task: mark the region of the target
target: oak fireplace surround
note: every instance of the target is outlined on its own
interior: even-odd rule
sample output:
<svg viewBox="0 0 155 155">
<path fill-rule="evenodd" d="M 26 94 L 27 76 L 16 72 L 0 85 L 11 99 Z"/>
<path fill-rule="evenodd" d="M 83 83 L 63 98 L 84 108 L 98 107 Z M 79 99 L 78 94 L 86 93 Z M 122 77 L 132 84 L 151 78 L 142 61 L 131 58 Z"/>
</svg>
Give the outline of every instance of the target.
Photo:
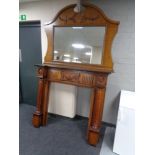
<svg viewBox="0 0 155 155">
<path fill-rule="evenodd" d="M 53 21 L 46 24 L 45 27 L 48 42 L 48 46 L 45 58 L 44 63 L 40 65 L 37 65 L 37 76 L 39 79 L 38 87 L 37 106 L 35 113 L 33 114 L 33 118 L 32 122 L 35 127 L 46 126 L 47 122 L 48 106 L 49 83 L 53 82 L 61 83 L 83 87 L 92 88 L 89 119 L 87 133 L 87 139 L 89 144 L 94 145 L 98 144 L 100 131 L 106 89 L 107 80 L 108 76 L 113 70 L 113 66 L 111 52 L 112 42 L 116 33 L 117 33 L 119 22 L 111 20 L 104 14 L 102 10 L 91 4 L 85 3 L 81 5 L 84 7 L 81 11 L 75 11 L 76 4 L 70 5 L 62 9 L 56 16 Z M 77 50 L 70 46 L 70 42 L 74 43 L 78 36 L 80 41 L 86 46 L 84 46 Z M 94 34 L 98 35 L 100 39 L 103 35 L 98 32 L 98 27 L 105 27 L 105 35 L 103 36 L 103 40 L 95 41 L 98 38 L 93 38 Z M 95 60 L 96 58 L 95 54 L 97 50 L 93 50 L 96 49 L 102 53 L 97 61 L 93 61 L 93 56 Z M 62 34 L 56 33 L 56 28 L 60 28 L 61 33 Z M 89 27 L 96 27 L 90 31 Z M 67 53 L 71 57 L 67 58 Z M 68 29 L 61 29 L 61 28 L 65 27 Z M 89 48 L 89 56 L 87 52 Z M 60 43 L 53 43 L 57 41 Z M 103 46 L 99 46 L 100 43 Z M 71 36 L 71 39 L 68 37 Z M 80 37 L 84 37 L 81 39 Z M 63 39 L 61 42 L 61 38 Z"/>
</svg>

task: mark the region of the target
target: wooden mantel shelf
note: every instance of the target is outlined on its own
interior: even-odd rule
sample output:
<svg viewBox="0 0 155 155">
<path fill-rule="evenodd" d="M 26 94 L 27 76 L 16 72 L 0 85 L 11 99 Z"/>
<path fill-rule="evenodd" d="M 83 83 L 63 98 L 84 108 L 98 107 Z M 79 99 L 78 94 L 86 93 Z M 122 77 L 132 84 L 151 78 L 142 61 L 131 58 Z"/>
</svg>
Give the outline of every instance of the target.
<svg viewBox="0 0 155 155">
<path fill-rule="evenodd" d="M 101 66 L 102 65 L 91 65 L 87 64 L 83 65 L 76 63 L 70 63 L 72 62 L 68 63 L 63 64 L 65 63 L 63 63 L 54 61 L 54 62 L 47 63 L 41 64 L 37 64 L 34 66 L 42 67 L 40 66 L 45 67 L 50 67 L 55 68 L 53 67 L 60 68 L 68 69 L 72 69 L 76 70 L 75 69 L 79 70 L 83 71 L 81 70 L 87 71 L 85 70 L 90 71 L 92 72 L 92 71 L 96 72 L 105 73 L 110 73 L 114 71 L 110 68 Z"/>
</svg>

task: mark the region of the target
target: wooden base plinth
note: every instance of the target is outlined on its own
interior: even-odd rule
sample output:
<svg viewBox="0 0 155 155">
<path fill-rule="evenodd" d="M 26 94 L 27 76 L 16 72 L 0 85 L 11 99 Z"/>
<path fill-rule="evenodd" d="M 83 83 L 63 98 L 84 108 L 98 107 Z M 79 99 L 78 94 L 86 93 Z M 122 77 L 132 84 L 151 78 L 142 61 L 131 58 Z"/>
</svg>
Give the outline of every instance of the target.
<svg viewBox="0 0 155 155">
<path fill-rule="evenodd" d="M 42 114 L 38 112 L 35 112 L 33 115 L 32 122 L 33 126 L 37 128 L 41 126 L 42 116 Z"/>
<path fill-rule="evenodd" d="M 98 129 L 97 131 L 89 130 L 88 133 L 87 137 L 88 135 L 87 139 L 88 137 L 88 142 L 91 146 L 92 145 L 96 146 L 99 141 L 99 139 L 100 135 Z"/>
<path fill-rule="evenodd" d="M 96 146 L 99 141 L 99 133 L 91 132 L 89 132 L 88 137 L 88 142 L 91 146 L 92 145 Z"/>
</svg>

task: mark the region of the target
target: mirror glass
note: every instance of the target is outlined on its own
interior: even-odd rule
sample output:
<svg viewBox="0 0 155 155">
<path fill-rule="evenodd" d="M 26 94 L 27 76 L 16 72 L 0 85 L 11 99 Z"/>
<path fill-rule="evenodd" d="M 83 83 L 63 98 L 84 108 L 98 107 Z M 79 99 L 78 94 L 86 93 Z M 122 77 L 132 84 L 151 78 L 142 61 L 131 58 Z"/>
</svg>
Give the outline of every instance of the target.
<svg viewBox="0 0 155 155">
<path fill-rule="evenodd" d="M 105 27 L 55 27 L 54 30 L 54 60 L 57 61 L 72 62 L 77 63 L 96 64 L 101 64 L 102 58 L 103 45 L 104 41 L 105 31 Z"/>
</svg>

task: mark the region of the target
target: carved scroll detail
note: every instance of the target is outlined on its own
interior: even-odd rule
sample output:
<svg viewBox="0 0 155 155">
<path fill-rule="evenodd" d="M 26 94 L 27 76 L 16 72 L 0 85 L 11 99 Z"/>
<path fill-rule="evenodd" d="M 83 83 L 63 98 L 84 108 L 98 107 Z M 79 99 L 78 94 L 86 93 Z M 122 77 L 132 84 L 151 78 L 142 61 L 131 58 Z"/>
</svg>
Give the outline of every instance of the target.
<svg viewBox="0 0 155 155">
<path fill-rule="evenodd" d="M 67 23 L 70 21 L 74 22 L 72 23 L 76 23 L 80 22 L 80 23 L 89 21 L 92 22 L 98 19 L 100 17 L 97 15 L 93 17 L 88 17 L 84 15 L 78 16 L 78 14 L 73 14 L 73 15 L 69 17 L 69 16 L 66 15 L 65 17 L 60 16 L 59 19 L 64 22 Z"/>
</svg>

